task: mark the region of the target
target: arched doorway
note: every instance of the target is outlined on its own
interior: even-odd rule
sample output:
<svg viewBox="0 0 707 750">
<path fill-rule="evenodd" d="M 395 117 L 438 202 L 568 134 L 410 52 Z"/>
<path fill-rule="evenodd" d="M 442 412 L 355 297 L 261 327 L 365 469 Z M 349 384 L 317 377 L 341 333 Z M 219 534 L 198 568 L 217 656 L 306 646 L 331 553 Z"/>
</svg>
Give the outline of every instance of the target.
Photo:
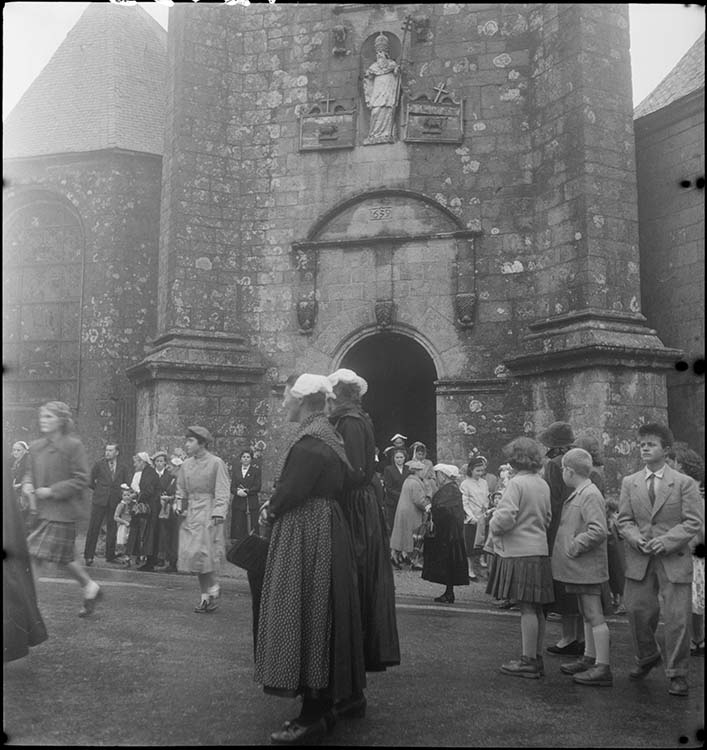
<svg viewBox="0 0 707 750">
<path fill-rule="evenodd" d="M 408 436 L 408 444 L 419 439 L 427 445 L 429 458 L 434 459 L 436 455 L 436 401 L 434 381 L 438 378 L 433 360 L 424 348 L 411 338 L 394 332 L 380 332 L 355 343 L 342 358 L 341 367 L 351 368 L 368 381 L 369 389 L 363 399 L 364 409 L 371 415 L 376 431 L 376 443 L 382 451 L 389 443 L 390 437 L 398 432 Z"/>
</svg>

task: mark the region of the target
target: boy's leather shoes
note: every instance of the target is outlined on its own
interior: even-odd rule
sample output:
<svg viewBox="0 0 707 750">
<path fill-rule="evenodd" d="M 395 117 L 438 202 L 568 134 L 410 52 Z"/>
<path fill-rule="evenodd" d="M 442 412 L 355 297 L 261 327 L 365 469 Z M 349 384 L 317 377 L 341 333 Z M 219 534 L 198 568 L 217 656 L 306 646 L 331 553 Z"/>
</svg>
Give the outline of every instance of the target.
<svg viewBox="0 0 707 750">
<path fill-rule="evenodd" d="M 613 677 L 609 665 L 605 664 L 596 664 L 574 675 L 573 679 L 574 683 L 591 686 L 612 686 L 613 682 Z"/>
<path fill-rule="evenodd" d="M 649 674 L 651 670 L 661 662 L 661 655 L 659 654 L 649 662 L 642 665 L 637 665 L 629 671 L 629 679 L 636 680 L 642 679 Z"/>
<path fill-rule="evenodd" d="M 502 665 L 500 669 L 502 673 L 510 675 L 522 677 L 528 679 L 538 679 L 543 675 L 538 664 L 537 659 L 530 658 L 522 655 L 520 660 L 514 660 Z"/>
<path fill-rule="evenodd" d="M 688 684 L 685 678 L 681 676 L 670 678 L 670 684 L 668 692 L 671 695 L 683 697 L 687 697 L 689 692 Z"/>
<path fill-rule="evenodd" d="M 549 653 L 558 655 L 575 656 L 582 656 L 584 653 L 584 643 L 575 640 L 563 647 L 555 645 L 548 646 L 545 650 Z"/>
<path fill-rule="evenodd" d="M 595 658 L 593 657 L 581 656 L 576 661 L 567 663 L 560 665 L 560 670 L 563 674 L 570 675 L 574 675 L 586 671 L 595 664 Z"/>
</svg>

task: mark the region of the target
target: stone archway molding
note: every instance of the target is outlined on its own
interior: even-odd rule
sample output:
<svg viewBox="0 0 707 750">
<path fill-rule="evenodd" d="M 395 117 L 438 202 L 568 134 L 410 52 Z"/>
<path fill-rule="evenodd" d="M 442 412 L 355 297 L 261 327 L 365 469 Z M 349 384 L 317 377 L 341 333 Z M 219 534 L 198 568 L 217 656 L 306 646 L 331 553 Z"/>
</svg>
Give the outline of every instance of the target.
<svg viewBox="0 0 707 750">
<path fill-rule="evenodd" d="M 385 328 L 385 333 L 396 333 L 410 339 L 422 347 L 433 362 L 437 375 L 438 380 L 445 380 L 445 370 L 442 358 L 429 339 L 413 327 L 402 323 L 396 322 Z M 374 324 L 361 327 L 348 334 L 339 344 L 332 355 L 332 372 L 339 368 L 346 355 L 358 344 L 373 336 L 381 333 L 381 329 Z"/>
</svg>

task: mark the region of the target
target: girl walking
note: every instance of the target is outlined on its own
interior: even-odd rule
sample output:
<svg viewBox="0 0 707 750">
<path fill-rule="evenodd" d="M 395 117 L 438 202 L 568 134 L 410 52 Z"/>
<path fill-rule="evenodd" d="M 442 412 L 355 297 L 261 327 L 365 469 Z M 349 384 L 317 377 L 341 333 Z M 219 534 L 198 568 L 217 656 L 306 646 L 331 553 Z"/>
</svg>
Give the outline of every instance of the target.
<svg viewBox="0 0 707 750">
<path fill-rule="evenodd" d="M 520 660 L 512 660 L 502 665 L 500 670 L 505 674 L 535 679 L 543 676 L 542 651 L 545 627 L 543 606 L 553 600 L 553 590 L 551 564 L 548 554 L 547 531 L 551 521 L 550 489 L 538 473 L 543 464 L 539 445 L 533 439 L 522 437 L 514 440 L 504 448 L 504 453 L 515 473 L 508 483 L 489 524 L 490 538 L 497 556 L 486 591 L 497 599 L 518 601 L 520 607 L 522 655 Z"/>
</svg>

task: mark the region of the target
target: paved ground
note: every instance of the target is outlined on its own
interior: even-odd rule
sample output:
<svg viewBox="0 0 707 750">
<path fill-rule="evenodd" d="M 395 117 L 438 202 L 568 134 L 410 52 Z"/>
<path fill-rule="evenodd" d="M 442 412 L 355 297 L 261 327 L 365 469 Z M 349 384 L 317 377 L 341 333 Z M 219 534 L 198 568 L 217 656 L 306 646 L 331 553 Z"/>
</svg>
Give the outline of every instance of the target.
<svg viewBox="0 0 707 750">
<path fill-rule="evenodd" d="M 38 598 L 51 638 L 23 659 L 4 666 L 4 727 L 11 745 L 268 745 L 270 732 L 299 711 L 297 702 L 265 696 L 253 681 L 250 600 L 245 575 L 231 565 L 223 581 L 223 603 L 219 612 L 206 616 L 191 613 L 198 596 L 194 576 L 117 570 L 98 564 L 92 574 L 103 584 L 107 598 L 90 620 L 76 618 L 81 595 L 76 584 L 51 572 L 38 580 Z M 498 667 L 508 657 L 516 657 L 519 645 L 519 613 L 495 610 L 480 584 L 458 589 L 456 605 L 437 605 L 431 600 L 442 588 L 419 580 L 419 573 L 395 571 L 402 666 L 368 678 L 369 711 L 365 719 L 340 723 L 326 741 L 332 745 L 563 747 L 692 747 L 700 745 L 697 730 L 703 727 L 703 660 L 692 658 L 689 699 L 668 697 L 664 675 L 657 669 L 642 683 L 629 682 L 630 646 L 625 618 L 611 619 L 615 682 L 613 689 L 582 688 L 557 671 L 561 659 L 545 656 L 547 676 L 538 682 L 500 675 Z M 559 636 L 559 624 L 548 623 L 548 643 Z"/>
</svg>

